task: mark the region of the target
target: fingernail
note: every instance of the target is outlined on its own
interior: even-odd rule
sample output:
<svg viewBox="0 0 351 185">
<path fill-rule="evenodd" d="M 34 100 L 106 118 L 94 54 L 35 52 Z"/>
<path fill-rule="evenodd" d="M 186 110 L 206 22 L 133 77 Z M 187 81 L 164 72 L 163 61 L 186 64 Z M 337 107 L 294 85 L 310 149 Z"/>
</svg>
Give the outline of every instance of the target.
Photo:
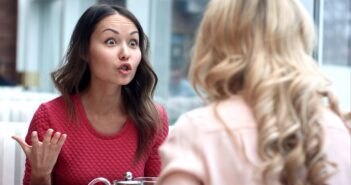
<svg viewBox="0 0 351 185">
<path fill-rule="evenodd" d="M 36 136 L 37 134 L 36 130 L 35 132 L 34 130 L 32 133 L 32 136 Z"/>
</svg>

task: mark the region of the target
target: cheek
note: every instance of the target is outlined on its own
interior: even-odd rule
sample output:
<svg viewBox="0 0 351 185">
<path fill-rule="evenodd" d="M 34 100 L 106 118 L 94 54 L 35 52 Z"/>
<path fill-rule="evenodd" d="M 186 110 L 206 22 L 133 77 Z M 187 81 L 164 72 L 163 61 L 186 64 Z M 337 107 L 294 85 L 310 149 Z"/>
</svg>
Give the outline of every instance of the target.
<svg viewBox="0 0 351 185">
<path fill-rule="evenodd" d="M 140 51 L 136 53 L 135 58 L 135 66 L 138 67 L 141 61 L 142 57 L 141 52 Z"/>
</svg>

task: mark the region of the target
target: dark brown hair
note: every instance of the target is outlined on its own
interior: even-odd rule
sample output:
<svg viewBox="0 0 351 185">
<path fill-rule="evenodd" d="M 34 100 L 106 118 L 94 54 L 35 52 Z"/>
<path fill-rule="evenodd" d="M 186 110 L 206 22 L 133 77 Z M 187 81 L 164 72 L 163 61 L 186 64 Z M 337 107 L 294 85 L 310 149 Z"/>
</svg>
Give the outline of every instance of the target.
<svg viewBox="0 0 351 185">
<path fill-rule="evenodd" d="M 136 154 L 138 160 L 147 149 L 149 144 L 154 138 L 155 132 L 159 125 L 160 121 L 157 109 L 152 100 L 157 82 L 157 77 L 150 64 L 148 59 L 149 45 L 148 39 L 143 30 L 139 22 L 131 12 L 124 8 L 116 5 L 99 4 L 92 6 L 85 11 L 78 21 L 73 32 L 70 42 L 68 50 L 63 61 L 62 67 L 51 73 L 52 79 L 56 87 L 61 93 L 64 98 L 67 108 L 67 113 L 72 119 L 76 118 L 76 110 L 70 95 L 78 94 L 86 90 L 90 83 L 91 77 L 91 73 L 87 62 L 88 50 L 91 36 L 97 24 L 104 18 L 117 13 L 122 15 L 131 20 L 137 28 L 140 40 L 139 47 L 141 51 L 142 57 L 134 78 L 130 83 L 122 87 L 122 95 L 124 107 L 127 113 L 134 122 L 138 132 L 138 144 Z"/>
</svg>

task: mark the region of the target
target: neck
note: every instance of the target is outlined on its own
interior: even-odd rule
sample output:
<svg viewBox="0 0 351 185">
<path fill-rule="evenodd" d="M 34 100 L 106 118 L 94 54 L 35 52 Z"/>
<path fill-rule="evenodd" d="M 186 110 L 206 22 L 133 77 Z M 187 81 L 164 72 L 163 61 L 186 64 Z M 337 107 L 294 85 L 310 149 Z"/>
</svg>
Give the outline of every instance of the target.
<svg viewBox="0 0 351 185">
<path fill-rule="evenodd" d="M 83 105 L 87 112 L 97 115 L 105 115 L 111 113 L 115 114 L 117 112 L 122 112 L 123 108 L 123 102 L 121 96 L 121 87 L 116 88 L 112 89 L 102 89 L 91 87 L 89 87 L 87 91 L 83 93 L 82 94 L 82 101 Z"/>
</svg>

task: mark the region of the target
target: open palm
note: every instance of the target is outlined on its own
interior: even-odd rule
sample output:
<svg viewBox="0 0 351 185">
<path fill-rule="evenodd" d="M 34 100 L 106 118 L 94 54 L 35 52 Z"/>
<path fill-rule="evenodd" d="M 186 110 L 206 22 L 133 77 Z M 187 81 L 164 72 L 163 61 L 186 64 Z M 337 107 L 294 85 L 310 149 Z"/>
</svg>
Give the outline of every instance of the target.
<svg viewBox="0 0 351 185">
<path fill-rule="evenodd" d="M 28 158 L 31 166 L 31 172 L 33 176 L 42 177 L 50 175 L 55 164 L 62 147 L 68 135 L 57 132 L 53 135 L 53 129 L 48 129 L 44 137 L 43 141 L 39 141 L 38 137 L 38 133 L 35 131 L 32 132 L 31 135 L 32 146 L 28 145 L 23 138 L 16 136 L 11 137 L 18 142 L 25 153 L 27 158 Z"/>
</svg>

